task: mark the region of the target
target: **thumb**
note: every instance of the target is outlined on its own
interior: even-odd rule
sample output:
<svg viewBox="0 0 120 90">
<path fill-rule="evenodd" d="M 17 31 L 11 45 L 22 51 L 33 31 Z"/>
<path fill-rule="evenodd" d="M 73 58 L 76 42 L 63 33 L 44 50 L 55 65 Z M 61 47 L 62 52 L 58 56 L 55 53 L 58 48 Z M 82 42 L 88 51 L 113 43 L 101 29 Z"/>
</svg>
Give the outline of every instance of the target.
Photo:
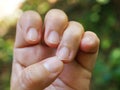
<svg viewBox="0 0 120 90">
<path fill-rule="evenodd" d="M 46 59 L 41 62 L 35 64 L 30 66 L 25 69 L 24 70 L 21 75 L 16 84 L 14 89 L 11 90 L 42 90 L 47 87 L 55 80 L 62 70 L 63 68 L 63 63 L 56 57 L 52 57 L 47 59 Z"/>
</svg>

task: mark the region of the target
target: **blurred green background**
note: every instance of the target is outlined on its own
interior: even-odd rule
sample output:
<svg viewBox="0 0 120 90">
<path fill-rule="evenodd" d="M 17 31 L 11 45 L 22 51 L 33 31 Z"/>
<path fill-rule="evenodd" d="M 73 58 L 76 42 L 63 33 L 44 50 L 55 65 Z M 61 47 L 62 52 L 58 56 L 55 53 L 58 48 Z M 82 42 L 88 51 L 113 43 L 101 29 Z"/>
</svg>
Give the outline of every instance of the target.
<svg viewBox="0 0 120 90">
<path fill-rule="evenodd" d="M 69 20 L 75 20 L 83 24 L 85 28 L 85 31 L 90 30 L 96 33 L 99 37 L 101 41 L 99 55 L 93 73 L 92 83 L 91 86 L 91 90 L 120 90 L 120 0 L 1 0 L 0 3 L 0 31 L 0 90 L 9 90 L 10 78 L 12 62 L 13 54 L 13 48 L 15 36 L 16 28 L 16 24 L 17 20 L 22 13 L 27 10 L 34 10 L 40 13 L 44 20 L 44 14 L 45 16 L 46 12 L 52 8 L 56 8 L 64 10 L 67 14 L 69 18 Z M 16 2 L 19 1 L 21 2 Z"/>
</svg>

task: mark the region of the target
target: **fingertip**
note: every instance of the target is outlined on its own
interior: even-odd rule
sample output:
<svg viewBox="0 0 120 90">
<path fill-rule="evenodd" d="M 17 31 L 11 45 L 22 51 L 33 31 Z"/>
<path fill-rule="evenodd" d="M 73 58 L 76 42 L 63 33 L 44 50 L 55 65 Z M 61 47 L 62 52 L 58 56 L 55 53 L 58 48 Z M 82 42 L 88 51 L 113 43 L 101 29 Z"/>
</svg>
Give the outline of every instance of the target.
<svg viewBox="0 0 120 90">
<path fill-rule="evenodd" d="M 51 73 L 55 73 L 59 74 L 63 69 L 63 62 L 59 60 L 59 58 L 55 56 L 56 57 L 52 57 L 46 60 L 43 64 L 46 69 Z"/>
<path fill-rule="evenodd" d="M 19 88 L 18 87 L 21 89 L 14 89 L 17 90 L 42 90 L 50 85 L 59 75 L 62 71 L 63 69 L 63 64 L 56 56 L 54 57 L 48 58 L 43 60 L 42 62 L 36 63 L 27 67 L 28 68 L 25 68 L 21 75 L 21 77 L 17 80 L 19 81 L 17 85 L 19 86 L 15 88 Z"/>
</svg>

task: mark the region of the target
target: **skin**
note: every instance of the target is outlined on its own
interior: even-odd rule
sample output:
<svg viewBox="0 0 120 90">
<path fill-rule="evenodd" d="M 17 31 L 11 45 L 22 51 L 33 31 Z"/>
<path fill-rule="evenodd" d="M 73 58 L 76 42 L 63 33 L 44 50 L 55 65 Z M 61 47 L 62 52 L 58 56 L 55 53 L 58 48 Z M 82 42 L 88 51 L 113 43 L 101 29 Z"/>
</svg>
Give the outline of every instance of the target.
<svg viewBox="0 0 120 90">
<path fill-rule="evenodd" d="M 42 22 L 41 16 L 36 12 L 32 11 L 28 11 L 23 14 L 18 21 L 17 25 L 16 38 L 14 48 L 14 54 L 12 71 L 11 80 L 11 90 L 89 90 L 90 82 L 92 75 L 92 71 L 97 57 L 99 45 L 99 39 L 96 34 L 90 31 L 85 32 L 83 26 L 79 23 L 75 21 L 69 21 L 67 16 L 63 11 L 56 9 L 52 9 L 46 14 L 44 22 Z"/>
</svg>

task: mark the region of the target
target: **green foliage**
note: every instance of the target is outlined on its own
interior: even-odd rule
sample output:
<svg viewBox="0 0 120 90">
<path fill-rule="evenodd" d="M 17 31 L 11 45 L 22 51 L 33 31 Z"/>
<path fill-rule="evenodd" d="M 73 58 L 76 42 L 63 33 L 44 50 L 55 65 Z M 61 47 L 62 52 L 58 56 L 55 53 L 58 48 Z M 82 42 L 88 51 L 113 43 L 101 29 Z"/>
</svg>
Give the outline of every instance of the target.
<svg viewBox="0 0 120 90">
<path fill-rule="evenodd" d="M 13 42 L 9 40 L 5 40 L 1 38 L 0 39 L 0 90 L 9 90 L 9 85 L 10 81 L 9 83 L 10 79 L 11 68 L 11 64 L 13 53 L 12 55 L 13 49 Z"/>
<path fill-rule="evenodd" d="M 53 3 L 49 2 L 49 0 L 28 0 L 23 4 L 22 9 L 23 11 L 30 10 L 34 10 L 40 13 L 43 18 L 47 11 L 52 8 L 56 8 L 64 10 L 67 14 L 69 18 L 69 20 L 75 20 L 81 23 L 82 23 L 85 28 L 86 31 L 90 30 L 96 33 L 99 37 L 101 41 L 98 59 L 97 60 L 94 71 L 93 72 L 92 85 L 91 90 L 102 90 L 100 89 L 107 90 L 120 90 L 120 39 L 119 41 L 120 37 L 120 12 L 119 13 L 120 4 L 119 6 L 120 1 L 118 0 L 57 0 L 57 2 Z M 0 90 L 9 90 L 9 80 L 11 68 L 11 62 L 13 54 L 12 54 L 14 35 L 10 39 L 6 37 L 12 34 L 8 34 L 5 36 L 0 38 L 0 82 Z"/>
</svg>

